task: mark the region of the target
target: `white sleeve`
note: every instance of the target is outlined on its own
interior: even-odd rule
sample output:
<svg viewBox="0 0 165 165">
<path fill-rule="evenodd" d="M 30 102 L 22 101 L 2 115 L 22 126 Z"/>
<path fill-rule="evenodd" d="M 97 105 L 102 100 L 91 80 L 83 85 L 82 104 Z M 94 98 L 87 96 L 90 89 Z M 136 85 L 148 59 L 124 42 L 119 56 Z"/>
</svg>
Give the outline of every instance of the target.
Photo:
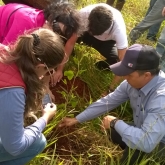
<svg viewBox="0 0 165 165">
<path fill-rule="evenodd" d="M 116 19 L 118 19 L 117 22 L 115 20 L 115 24 L 117 25 L 115 25 L 113 34 L 116 42 L 116 45 L 117 49 L 123 49 L 128 47 L 128 43 L 126 31 L 126 28 L 122 15 L 121 16 Z"/>
</svg>

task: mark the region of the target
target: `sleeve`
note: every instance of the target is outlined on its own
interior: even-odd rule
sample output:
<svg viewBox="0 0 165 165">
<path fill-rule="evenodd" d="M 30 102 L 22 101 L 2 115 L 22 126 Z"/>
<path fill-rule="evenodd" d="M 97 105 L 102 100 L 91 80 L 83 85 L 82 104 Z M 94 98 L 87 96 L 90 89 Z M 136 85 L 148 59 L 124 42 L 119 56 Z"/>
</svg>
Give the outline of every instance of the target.
<svg viewBox="0 0 165 165">
<path fill-rule="evenodd" d="M 81 123 L 95 118 L 105 113 L 106 113 L 120 105 L 122 103 L 128 100 L 129 98 L 127 92 L 127 84 L 125 80 L 113 93 L 111 93 L 105 97 L 102 98 L 97 101 L 89 106 L 88 108 L 78 115 L 76 117 L 77 120 Z"/>
<path fill-rule="evenodd" d="M 124 20 L 121 14 L 120 14 L 117 19 L 118 21 L 116 22 L 115 20 L 116 25 L 114 33 L 114 35 L 116 43 L 117 49 L 123 49 L 128 47 L 128 43 L 126 31 L 126 28 Z"/>
<path fill-rule="evenodd" d="M 157 97 L 151 101 L 149 109 L 146 109 L 147 113 L 148 113 L 142 125 L 141 124 L 141 128 L 134 127 L 127 124 L 124 121 L 120 120 L 115 124 L 115 128 L 122 138 L 122 139 L 127 145 L 128 146 L 133 149 L 137 149 L 147 153 L 150 153 L 162 139 L 165 135 L 165 106 L 164 99 L 165 101 L 165 96 L 159 96 Z"/>
<path fill-rule="evenodd" d="M 1 141 L 3 145 L 7 152 L 14 156 L 19 155 L 25 151 L 35 140 L 41 136 L 41 132 L 42 132 L 46 125 L 46 122 L 42 117 L 38 119 L 35 123 L 25 128 L 24 127 L 24 117 L 25 99 L 26 97 L 23 89 L 17 88 L 15 89 L 4 89 L 6 92 L 2 94 L 2 90 L 1 92 L 0 104 L 1 105 L 0 112 L 0 133 Z"/>
</svg>

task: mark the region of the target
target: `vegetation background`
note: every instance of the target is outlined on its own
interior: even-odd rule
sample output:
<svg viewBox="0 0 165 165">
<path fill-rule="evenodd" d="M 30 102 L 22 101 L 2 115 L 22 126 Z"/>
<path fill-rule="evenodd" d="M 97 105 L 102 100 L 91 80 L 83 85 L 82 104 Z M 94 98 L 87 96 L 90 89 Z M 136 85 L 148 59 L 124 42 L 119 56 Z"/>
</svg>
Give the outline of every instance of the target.
<svg viewBox="0 0 165 165">
<path fill-rule="evenodd" d="M 44 131 L 44 133 L 48 140 L 47 148 L 27 165 L 119 165 L 119 160 L 122 154 L 122 150 L 117 146 L 111 143 L 107 137 L 107 132 L 102 132 L 100 129 L 100 122 L 103 116 L 93 120 L 76 126 L 71 128 L 63 129 L 59 129 L 57 126 L 60 121 L 63 117 L 68 116 L 72 117 L 84 110 L 86 107 L 96 100 L 100 98 L 103 92 L 108 90 L 110 85 L 113 74 L 109 71 L 101 71 L 95 68 L 94 64 L 102 58 L 98 52 L 91 48 L 87 47 L 82 44 L 79 45 L 77 44 L 71 57 L 65 68 L 63 83 L 67 86 L 71 85 L 70 89 L 63 88 L 57 92 L 63 97 L 63 102 L 58 105 L 58 109 L 57 114 L 51 122 Z M 122 14 L 124 18 L 128 34 L 134 26 L 142 20 L 148 8 L 150 0 L 127 0 L 122 11 Z M 129 102 L 126 102 L 114 110 L 109 113 L 117 117 L 126 121 L 132 121 L 132 111 L 129 105 Z M 92 0 L 75 0 L 75 3 L 78 9 L 79 9 L 87 5 L 106 1 Z M 155 47 L 156 43 L 151 42 L 146 39 L 146 33 L 142 34 L 144 35 L 136 42 L 138 43 L 151 45 Z M 83 89 L 82 90 L 83 86 L 78 86 L 77 79 L 82 80 L 88 88 L 90 90 Z M 145 165 L 149 159 L 141 161 L 140 165 Z M 160 33 L 165 23 L 163 23 L 160 29 L 159 33 Z M 151 155 L 150 161 L 155 162 Z M 157 161 L 154 165 L 159 164 Z M 79 94 L 78 90 L 82 92 Z M 69 84 L 70 80 L 72 83 Z M 0 2 L 2 4 L 3 4 L 1 0 Z"/>
</svg>

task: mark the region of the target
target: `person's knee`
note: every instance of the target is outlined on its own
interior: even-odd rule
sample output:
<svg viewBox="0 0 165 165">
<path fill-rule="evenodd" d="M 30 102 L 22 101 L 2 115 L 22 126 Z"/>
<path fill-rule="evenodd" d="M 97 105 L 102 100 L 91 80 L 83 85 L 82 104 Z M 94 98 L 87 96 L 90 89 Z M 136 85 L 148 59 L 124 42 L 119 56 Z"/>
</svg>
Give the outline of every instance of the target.
<svg viewBox="0 0 165 165">
<path fill-rule="evenodd" d="M 45 137 L 42 133 L 41 136 L 41 137 L 39 145 L 40 149 L 39 153 L 43 151 L 47 144 L 47 142 Z"/>
<path fill-rule="evenodd" d="M 34 149 L 33 151 L 36 152 L 34 154 L 36 155 L 42 152 L 46 146 L 47 144 L 47 142 L 45 137 L 42 133 L 41 135 L 32 145 Z"/>
</svg>

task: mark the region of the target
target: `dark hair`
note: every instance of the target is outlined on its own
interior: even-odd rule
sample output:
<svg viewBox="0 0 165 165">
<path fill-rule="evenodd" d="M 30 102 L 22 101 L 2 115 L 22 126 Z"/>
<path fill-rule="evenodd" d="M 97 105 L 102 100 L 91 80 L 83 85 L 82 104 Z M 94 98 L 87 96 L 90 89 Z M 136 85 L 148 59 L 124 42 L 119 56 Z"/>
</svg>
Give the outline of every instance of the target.
<svg viewBox="0 0 165 165">
<path fill-rule="evenodd" d="M 157 75 L 159 74 L 160 68 L 155 68 L 157 69 L 145 70 L 137 70 L 138 74 L 141 75 L 142 75 L 147 72 L 150 72 L 152 76 Z"/>
<path fill-rule="evenodd" d="M 104 33 L 108 28 L 110 28 L 111 25 L 113 20 L 113 15 L 111 11 L 106 8 L 102 6 L 97 6 L 99 7 L 95 7 L 91 12 L 88 18 L 89 21 L 88 26 L 88 31 L 94 35 L 100 35 Z"/>
<path fill-rule="evenodd" d="M 50 23 L 48 24 L 52 25 L 53 31 L 58 33 L 67 39 L 69 39 L 72 35 L 74 33 L 78 33 L 80 27 L 80 18 L 79 13 L 75 8 L 73 4 L 67 3 L 61 3 L 53 2 L 44 9 L 44 13 L 45 19 Z M 63 23 L 65 25 L 64 34 L 61 33 L 59 27 L 58 23 Z"/>
<path fill-rule="evenodd" d="M 5 59 L 3 58 L 0 59 L 1 62 L 10 63 L 11 63 L 15 62 L 19 69 L 25 84 L 26 84 L 26 97 L 25 112 L 26 116 L 30 111 L 35 111 L 39 109 L 41 109 L 42 103 L 42 99 L 45 92 L 45 86 L 41 80 L 38 77 L 36 73 L 35 68 L 37 64 L 42 63 L 46 64 L 49 68 L 54 68 L 58 66 L 63 60 L 65 55 L 64 51 L 64 47 L 62 41 L 59 36 L 50 30 L 41 28 L 39 29 L 34 31 L 33 34 L 27 34 L 20 36 L 19 37 L 14 47 L 14 49 L 10 48 L 12 49 L 9 51 L 10 56 L 6 56 Z"/>
</svg>

